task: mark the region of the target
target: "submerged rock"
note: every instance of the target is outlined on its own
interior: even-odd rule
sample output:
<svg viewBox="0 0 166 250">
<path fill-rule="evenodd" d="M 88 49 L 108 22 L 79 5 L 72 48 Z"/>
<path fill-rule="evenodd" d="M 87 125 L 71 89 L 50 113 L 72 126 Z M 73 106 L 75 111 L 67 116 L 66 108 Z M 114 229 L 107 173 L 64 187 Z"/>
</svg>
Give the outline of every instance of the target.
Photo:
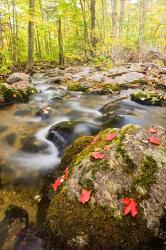
<svg viewBox="0 0 166 250">
<path fill-rule="evenodd" d="M 158 90 L 158 92 L 153 90 L 154 91 L 150 91 L 146 90 L 148 91 L 139 91 L 132 94 L 131 95 L 131 100 L 132 100 L 138 103 L 148 105 L 165 106 L 166 106 L 166 96 L 163 92 L 159 92 Z"/>
<path fill-rule="evenodd" d="M 47 139 L 51 141 L 57 146 L 60 151 L 63 151 L 66 146 L 70 144 L 77 138 L 81 136 L 86 135 L 94 134 L 98 129 L 96 126 L 88 123 L 82 122 L 75 122 L 65 121 L 67 122 L 62 122 L 51 127 L 48 133 L 47 138 Z"/>
<path fill-rule="evenodd" d="M 133 125 L 129 125 L 121 129 L 107 129 L 99 133 L 97 137 L 88 136 L 80 138 L 72 145 L 67 150 L 62 161 L 61 167 L 65 168 L 68 164 L 69 168 L 69 178 L 58 191 L 53 198 L 48 209 L 47 222 L 47 226 L 51 236 L 50 248 L 58 246 L 59 248 L 68 249 L 72 246 L 75 249 L 148 249 L 160 250 L 165 248 L 164 244 L 166 235 L 165 230 L 164 221 L 166 221 L 166 200 L 165 196 L 166 190 L 166 130 L 158 126 L 155 136 L 161 141 L 161 145 L 157 146 L 148 142 L 148 138 L 153 135 L 147 130 Z M 125 216 L 123 212 L 124 206 L 121 199 L 126 197 L 134 199 L 138 205 L 138 215 L 133 218 L 130 214 Z M 91 200 L 85 205 L 80 204 L 79 200 L 82 189 L 91 190 Z M 93 151 L 105 153 L 105 157 L 101 160 L 92 159 L 91 155 Z M 116 133 L 119 135 L 111 141 L 106 140 L 107 135 L 111 133 Z"/>
</svg>

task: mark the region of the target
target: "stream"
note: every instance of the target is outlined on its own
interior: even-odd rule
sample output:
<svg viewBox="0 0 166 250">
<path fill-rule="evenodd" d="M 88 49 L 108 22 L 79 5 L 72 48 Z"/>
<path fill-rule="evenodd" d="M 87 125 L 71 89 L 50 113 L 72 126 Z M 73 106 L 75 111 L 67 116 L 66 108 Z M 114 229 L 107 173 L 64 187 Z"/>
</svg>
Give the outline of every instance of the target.
<svg viewBox="0 0 166 250">
<path fill-rule="evenodd" d="M 129 123 L 147 127 L 154 125 L 166 127 L 166 108 L 162 107 L 147 106 L 138 104 L 130 100 L 129 95 L 134 90 L 125 90 L 121 91 L 120 95 L 110 96 L 101 96 L 86 94 L 78 92 L 70 92 L 66 90 L 60 90 L 58 85 L 51 85 L 43 83 L 42 77 L 38 79 L 33 79 L 33 82 L 40 92 L 32 96 L 27 104 L 16 104 L 0 109 L 0 147 L 1 185 L 4 187 L 13 185 L 13 187 L 26 186 L 35 186 L 42 182 L 42 176 L 50 170 L 58 167 L 61 160 L 62 152 L 60 147 L 56 146 L 54 142 L 47 139 L 48 132 L 51 127 L 56 124 L 65 123 L 70 125 L 74 123 L 74 132 L 78 135 L 89 135 L 95 133 L 101 129 L 109 127 L 121 127 Z M 36 114 L 42 109 L 46 107 L 51 107 L 51 111 L 50 116 L 46 119 Z M 61 134 L 55 132 L 60 142 L 67 139 Z"/>
</svg>

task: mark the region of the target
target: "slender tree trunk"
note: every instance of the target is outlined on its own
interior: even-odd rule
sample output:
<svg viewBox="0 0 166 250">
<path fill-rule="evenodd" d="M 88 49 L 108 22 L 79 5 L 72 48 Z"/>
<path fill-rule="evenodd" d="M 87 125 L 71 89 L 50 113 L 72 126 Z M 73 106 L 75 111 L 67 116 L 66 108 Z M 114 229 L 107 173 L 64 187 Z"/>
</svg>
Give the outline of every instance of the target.
<svg viewBox="0 0 166 250">
<path fill-rule="evenodd" d="M 144 42 L 144 31 L 145 21 L 146 5 L 146 0 L 141 0 L 140 5 L 140 18 L 139 33 L 139 47 L 140 51 L 142 46 L 143 46 Z"/>
<path fill-rule="evenodd" d="M 32 71 L 34 64 L 34 42 L 35 28 L 34 24 L 35 8 L 35 0 L 29 0 L 29 16 L 30 16 L 28 32 L 28 61 L 26 69 L 27 73 L 28 72 Z"/>
<path fill-rule="evenodd" d="M 2 26 L 2 15 L 0 12 L 0 49 L 4 48 L 3 47 L 3 39 Z"/>
<path fill-rule="evenodd" d="M 95 15 L 96 17 L 95 8 L 95 4 L 96 4 L 95 0 L 91 0 L 90 2 L 90 6 L 91 20 L 91 40 L 92 52 L 93 54 L 96 47 L 96 42 L 95 31 L 96 19 Z"/>
<path fill-rule="evenodd" d="M 59 16 L 58 23 L 58 40 L 59 54 L 59 64 L 60 66 L 64 66 L 64 59 L 63 46 L 62 31 L 61 19 Z"/>
<path fill-rule="evenodd" d="M 85 4 L 83 4 L 82 0 L 80 0 L 81 9 L 82 13 L 83 22 L 84 26 L 84 35 L 85 49 L 85 55 L 87 51 L 86 50 L 86 45 L 89 44 L 88 31 L 86 19 L 85 12 Z"/>
<path fill-rule="evenodd" d="M 103 38 L 105 39 L 106 32 L 105 27 L 105 1 L 103 0 L 101 0 L 101 8 L 102 22 Z"/>
<path fill-rule="evenodd" d="M 116 43 L 117 33 L 117 0 L 112 0 L 112 37 L 113 41 L 112 48 L 112 58 L 115 59 L 117 55 L 117 47 Z"/>
<path fill-rule="evenodd" d="M 120 13 L 119 28 L 119 38 L 122 38 L 123 36 L 123 29 L 124 19 L 125 5 L 125 0 L 121 0 L 120 3 Z"/>
</svg>

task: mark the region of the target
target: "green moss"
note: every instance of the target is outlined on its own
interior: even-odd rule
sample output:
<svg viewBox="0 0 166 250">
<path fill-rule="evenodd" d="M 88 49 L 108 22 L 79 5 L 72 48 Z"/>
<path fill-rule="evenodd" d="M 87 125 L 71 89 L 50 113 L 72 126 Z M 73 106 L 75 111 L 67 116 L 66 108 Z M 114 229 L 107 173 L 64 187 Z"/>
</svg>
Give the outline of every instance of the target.
<svg viewBox="0 0 166 250">
<path fill-rule="evenodd" d="M 93 206 L 89 206 L 89 203 L 81 205 L 77 199 L 71 201 L 67 199 L 67 197 L 59 193 L 54 198 L 49 207 L 48 214 L 47 230 L 51 236 L 50 249 L 54 248 L 63 249 L 67 247 L 68 243 L 72 241 L 72 239 L 77 239 L 77 236 L 82 236 L 82 240 L 84 235 L 86 236 L 87 242 L 91 249 L 137 249 L 138 245 L 142 242 L 142 247 L 151 237 L 151 233 L 146 226 L 146 222 L 143 218 L 141 214 L 141 209 L 139 212 L 139 216 L 133 219 L 129 216 L 118 217 L 114 215 L 115 209 L 109 209 L 104 206 L 98 206 L 96 202 Z M 80 249 L 79 241 L 75 241 L 76 244 L 75 249 Z"/>
<path fill-rule="evenodd" d="M 0 94 L 1 104 L 7 104 L 23 102 L 27 102 L 30 95 L 37 92 L 37 91 L 34 87 L 28 86 L 22 89 L 20 88 L 12 87 L 4 83 L 1 83 L 0 86 Z"/>
<path fill-rule="evenodd" d="M 125 134 L 128 133 L 132 132 L 138 128 L 133 127 L 135 126 L 130 124 L 126 126 L 122 129 L 118 139 L 119 140 L 118 142 L 117 153 L 121 153 L 120 154 L 122 157 L 124 161 L 123 168 L 125 172 L 130 174 L 131 173 L 133 172 L 135 165 L 131 158 L 126 154 L 124 146 L 122 143 L 123 139 L 125 138 Z"/>
<path fill-rule="evenodd" d="M 148 85 L 148 82 L 147 81 L 143 79 L 138 79 L 140 80 L 136 80 L 131 83 L 134 84 L 139 84 L 144 85 Z"/>
<path fill-rule="evenodd" d="M 71 164 L 72 162 L 80 152 L 90 144 L 93 139 L 93 136 L 84 136 L 79 138 L 72 144 L 72 145 L 67 148 L 64 154 L 61 164 L 61 166 L 65 166 L 64 167 Z"/>
<path fill-rule="evenodd" d="M 68 86 L 68 90 L 71 91 L 79 91 L 84 92 L 88 90 L 89 88 L 89 87 L 83 84 L 73 83 L 74 84 L 71 84 Z"/>
<path fill-rule="evenodd" d="M 135 184 L 146 189 L 148 192 L 151 187 L 153 183 L 154 184 L 156 180 L 155 173 L 157 172 L 158 168 L 156 161 L 151 157 L 153 156 L 146 156 L 144 163 L 141 168 L 141 172 L 139 176 L 136 179 Z"/>
<path fill-rule="evenodd" d="M 153 91 L 149 92 L 145 91 L 141 91 L 131 94 L 131 100 L 132 100 L 141 104 L 149 105 L 164 106 L 166 105 L 166 96 L 162 93 L 157 92 Z"/>
<path fill-rule="evenodd" d="M 103 86 L 103 90 L 108 92 L 108 93 L 113 91 L 114 92 L 120 91 L 120 85 L 116 84 L 104 84 Z"/>
</svg>

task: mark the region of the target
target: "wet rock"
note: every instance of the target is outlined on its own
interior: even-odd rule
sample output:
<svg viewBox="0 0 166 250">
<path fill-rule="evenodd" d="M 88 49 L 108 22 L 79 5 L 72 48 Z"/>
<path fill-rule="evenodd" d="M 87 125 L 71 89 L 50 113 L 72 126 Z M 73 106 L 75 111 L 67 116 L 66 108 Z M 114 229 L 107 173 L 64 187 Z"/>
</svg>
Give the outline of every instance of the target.
<svg viewBox="0 0 166 250">
<path fill-rule="evenodd" d="M 131 100 L 132 100 L 138 103 L 148 105 L 165 106 L 166 106 L 166 97 L 165 93 L 161 92 L 157 91 L 159 92 L 153 90 L 151 91 L 145 90 L 147 91 L 139 91 L 132 94 L 131 95 Z"/>
<path fill-rule="evenodd" d="M 36 114 L 42 118 L 42 120 L 49 119 L 50 117 L 51 112 L 52 108 L 50 107 L 46 107 L 44 108 L 40 110 L 38 110 L 40 111 Z"/>
<path fill-rule="evenodd" d="M 46 83 L 50 84 L 59 83 L 60 83 L 64 80 L 62 76 L 55 76 L 57 77 L 53 77 L 47 80 L 46 79 Z"/>
<path fill-rule="evenodd" d="M 28 107 L 27 107 L 25 108 L 24 108 L 16 110 L 15 114 L 13 115 L 23 117 L 24 116 L 31 115 L 32 111 L 33 110 Z"/>
<path fill-rule="evenodd" d="M 98 129 L 96 126 L 88 123 L 82 122 L 72 122 L 68 121 L 66 122 L 62 122 L 51 127 L 48 133 L 47 138 L 47 139 L 51 141 L 57 146 L 60 151 L 63 151 L 66 146 L 70 144 L 77 138 L 83 135 L 88 135 L 96 133 Z"/>
<path fill-rule="evenodd" d="M 56 246 L 58 237 L 58 242 L 64 249 L 69 245 L 73 243 L 75 248 L 79 249 L 81 242 L 86 249 L 151 249 L 155 250 L 164 249 L 165 245 L 165 226 L 162 225 L 166 219 L 166 200 L 165 196 L 166 190 L 166 130 L 160 127 L 156 127 L 158 133 L 154 135 L 161 141 L 161 146 L 157 146 L 148 142 L 148 138 L 153 135 L 147 130 L 133 125 L 128 125 L 121 129 L 108 129 L 99 133 L 97 137 L 83 137 L 76 140 L 74 144 L 69 147 L 63 157 L 61 168 L 69 166 L 69 178 L 62 186 L 54 196 L 50 204 L 47 217 L 48 223 L 49 233 L 52 237 L 51 246 Z M 134 199 L 138 205 L 138 215 L 134 218 L 129 214 L 125 216 L 122 200 L 125 196 Z M 91 196 L 91 200 L 85 205 L 80 204 L 79 199 L 82 188 L 92 191 Z M 104 152 L 106 157 L 102 160 L 95 160 L 91 158 L 91 153 L 95 151 Z M 111 133 L 117 133 L 118 137 L 108 143 L 106 136 Z M 104 150 L 105 145 L 109 145 L 110 149 Z"/>
<path fill-rule="evenodd" d="M 131 84 L 136 82 L 137 80 L 139 84 L 140 79 L 141 80 L 144 80 L 145 79 L 145 75 L 141 73 L 135 72 L 130 72 L 128 73 L 121 75 L 123 76 L 117 77 L 116 76 L 115 81 L 119 84 L 124 84 L 126 83 Z"/>
<path fill-rule="evenodd" d="M 0 125 L 0 133 L 1 133 L 7 130 L 8 128 L 8 126 L 4 125 Z"/>
<path fill-rule="evenodd" d="M 10 249 L 14 249 L 15 242 L 17 238 L 17 235 L 27 226 L 28 222 L 28 215 L 26 211 L 26 210 L 23 209 L 16 206 L 14 206 L 10 205 L 7 209 L 5 215 L 5 216 L 0 222 L 0 245 L 2 250 Z"/>
<path fill-rule="evenodd" d="M 47 153 L 48 148 L 48 144 L 45 142 L 38 140 L 34 137 L 33 136 L 31 137 L 27 137 L 23 139 L 22 138 L 22 143 L 23 145 L 21 149 L 21 151 L 35 153 Z"/>
<path fill-rule="evenodd" d="M 6 136 L 5 136 L 4 140 L 10 145 L 13 145 L 15 143 L 17 136 L 15 133 L 12 133 L 10 134 Z"/>
<path fill-rule="evenodd" d="M 28 74 L 22 73 L 17 73 L 19 72 L 15 73 L 14 73 L 8 77 L 7 82 L 8 84 L 12 84 L 17 82 L 22 81 L 28 84 L 31 82 L 31 78 Z"/>
</svg>

